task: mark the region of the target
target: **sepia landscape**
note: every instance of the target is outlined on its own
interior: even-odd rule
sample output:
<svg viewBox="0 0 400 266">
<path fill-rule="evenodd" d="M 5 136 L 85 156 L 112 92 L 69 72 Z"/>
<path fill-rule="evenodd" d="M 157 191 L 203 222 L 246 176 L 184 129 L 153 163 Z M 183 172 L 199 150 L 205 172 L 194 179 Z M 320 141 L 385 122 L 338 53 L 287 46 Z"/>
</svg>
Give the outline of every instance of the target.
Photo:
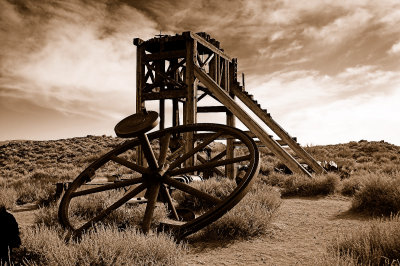
<svg viewBox="0 0 400 266">
<path fill-rule="evenodd" d="M 335 145 L 305 147 L 308 152 L 321 161 L 334 160 L 340 169 L 311 179 L 302 175 L 292 174 L 288 175 L 278 171 L 279 161 L 266 148 L 261 148 L 261 169 L 251 190 L 239 204 L 219 220 L 177 244 L 170 235 L 161 233 L 145 235 L 139 232 L 133 223 L 122 231 L 118 226 L 128 218 L 121 212 L 106 223 L 87 233 L 80 242 L 64 242 L 65 233 L 57 219 L 57 201 L 52 201 L 56 191 L 55 183 L 71 181 L 91 162 L 124 140 L 107 136 L 88 136 L 54 141 L 11 141 L 1 144 L 1 201 L 15 216 L 21 228 L 22 246 L 14 251 L 12 260 L 16 263 L 59 265 L 83 264 L 102 265 L 116 264 L 197 265 L 265 264 L 269 265 L 296 264 L 318 265 L 397 264 L 399 257 L 399 217 L 395 214 L 400 210 L 399 197 L 400 147 L 382 141 L 376 142 L 361 141 Z M 100 198 L 83 207 L 82 213 L 99 208 Z M 159 220 L 167 213 L 160 211 L 156 215 Z"/>
<path fill-rule="evenodd" d="M 400 2 L 396 0 L 323 1 L 315 0 L 254 0 L 250 1 L 168 0 L 68 1 L 0 0 L 0 265 L 400 265 L 400 126 L 398 117 L 400 97 Z"/>
</svg>

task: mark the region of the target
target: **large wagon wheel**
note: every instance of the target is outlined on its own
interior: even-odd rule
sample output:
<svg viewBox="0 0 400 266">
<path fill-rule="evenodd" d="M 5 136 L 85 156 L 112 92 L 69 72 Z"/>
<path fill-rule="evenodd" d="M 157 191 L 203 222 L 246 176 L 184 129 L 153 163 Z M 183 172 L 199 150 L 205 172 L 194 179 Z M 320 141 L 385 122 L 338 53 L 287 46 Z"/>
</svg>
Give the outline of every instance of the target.
<svg viewBox="0 0 400 266">
<path fill-rule="evenodd" d="M 223 125 L 213 124 L 199 124 L 179 126 L 157 131 L 146 135 L 145 132 L 156 126 L 158 119 L 158 113 L 149 111 L 142 114 L 135 114 L 124 119 L 114 128 L 119 137 L 137 137 L 132 140 L 128 140 L 92 163 L 72 182 L 62 198 L 59 209 L 59 219 L 61 224 L 72 231 L 74 236 L 78 236 L 94 224 L 101 221 L 112 212 L 136 197 L 141 196 L 146 207 L 141 222 L 141 228 L 144 233 L 149 231 L 154 211 L 161 202 L 165 204 L 170 212 L 170 217 L 161 223 L 160 227 L 171 230 L 178 239 L 182 238 L 197 231 L 215 221 L 237 204 L 245 195 L 251 186 L 254 176 L 258 174 L 259 166 L 259 153 L 254 141 L 245 133 L 237 129 Z M 243 164 L 242 170 L 236 175 L 236 183 L 228 195 L 222 196 L 215 196 L 196 188 L 196 182 L 188 183 L 180 182 L 178 177 L 193 174 L 210 176 L 210 171 L 217 182 L 225 179 L 224 167 L 236 167 Z M 95 193 L 114 193 L 119 196 L 116 200 L 95 213 L 84 221 L 74 219 L 72 208 L 75 200 L 90 203 L 90 197 Z M 182 216 L 173 195 L 184 192 L 201 201 L 205 202 L 208 207 L 202 210 L 186 211 L 186 217 Z M 216 154 L 209 154 L 207 159 L 203 149 L 212 146 L 226 147 L 221 144 L 229 139 L 241 143 L 241 149 L 232 157 L 228 158 L 225 149 Z M 117 171 L 122 178 L 118 181 L 92 185 L 100 178 L 114 176 Z M 144 153 L 144 165 L 137 164 L 132 155 L 139 146 Z M 182 140 L 191 135 L 193 142 L 193 148 L 186 148 Z M 192 217 L 187 217 L 188 212 Z"/>
</svg>

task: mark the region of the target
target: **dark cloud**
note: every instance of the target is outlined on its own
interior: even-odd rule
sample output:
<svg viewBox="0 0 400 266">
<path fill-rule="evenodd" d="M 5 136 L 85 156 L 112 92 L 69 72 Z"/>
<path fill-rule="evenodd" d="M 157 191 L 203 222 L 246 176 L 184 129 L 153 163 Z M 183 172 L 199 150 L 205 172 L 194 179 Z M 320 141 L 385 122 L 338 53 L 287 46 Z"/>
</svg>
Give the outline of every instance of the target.
<svg viewBox="0 0 400 266">
<path fill-rule="evenodd" d="M 90 1 L 82 0 L 60 1 L 22 1 L 0 1 L 0 89 L 2 119 L 13 116 L 13 112 L 18 113 L 13 121 L 21 119 L 21 111 L 28 113 L 28 109 L 37 110 L 43 121 L 66 121 L 69 117 L 78 121 L 103 120 L 112 120 L 131 113 L 134 109 L 135 73 L 135 48 L 132 44 L 132 37 L 139 37 L 145 40 L 151 38 L 161 30 L 165 34 L 174 34 L 190 30 L 196 32 L 205 31 L 221 42 L 221 46 L 230 56 L 238 58 L 239 70 L 246 73 L 247 88 L 255 93 L 260 102 L 265 102 L 283 113 L 296 112 L 307 112 L 311 106 L 321 108 L 331 102 L 339 102 L 349 99 L 358 103 L 372 98 L 393 95 L 400 85 L 397 77 L 400 71 L 399 59 L 400 55 L 400 3 L 396 0 L 368 1 L 328 1 L 312 0 L 274 1 L 254 0 L 220 1 L 202 0 L 194 1 L 152 0 Z M 74 123 L 64 122 L 72 128 Z M 46 116 L 46 112 L 58 115 Z"/>
</svg>

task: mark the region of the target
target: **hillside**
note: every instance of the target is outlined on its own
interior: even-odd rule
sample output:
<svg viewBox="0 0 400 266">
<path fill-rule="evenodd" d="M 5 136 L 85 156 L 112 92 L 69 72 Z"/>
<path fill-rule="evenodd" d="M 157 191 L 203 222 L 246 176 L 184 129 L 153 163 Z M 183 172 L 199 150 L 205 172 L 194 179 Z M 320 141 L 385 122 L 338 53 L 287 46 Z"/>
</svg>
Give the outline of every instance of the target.
<svg viewBox="0 0 400 266">
<path fill-rule="evenodd" d="M 271 185 L 282 193 L 282 202 L 276 213 L 271 213 L 268 217 L 269 229 L 258 237 L 240 238 L 217 241 L 206 238 L 190 238 L 183 258 L 174 263 L 192 265 L 227 265 L 238 264 L 257 265 L 261 264 L 278 265 L 288 264 L 323 265 L 355 265 L 345 263 L 333 253 L 327 253 L 335 241 L 358 241 L 348 236 L 356 235 L 364 237 L 382 226 L 390 229 L 386 235 L 395 234 L 399 218 L 393 217 L 394 221 L 374 222 L 374 215 L 387 216 L 400 210 L 400 147 L 384 142 L 369 142 L 364 140 L 344 144 L 304 147 L 318 161 L 335 161 L 339 168 L 338 172 L 310 179 L 297 175 L 285 175 L 274 170 L 281 163 L 265 148 L 261 148 L 261 170 L 255 186 Z M 30 226 L 38 223 L 38 217 L 45 219 L 52 219 L 51 224 L 58 223 L 53 216 L 57 206 L 32 211 L 32 206 L 45 202 L 55 194 L 55 183 L 73 180 L 88 164 L 106 152 L 114 148 L 124 140 L 106 136 L 88 136 L 86 137 L 47 141 L 9 141 L 0 145 L 0 203 L 11 209 L 29 239 L 34 232 L 30 231 Z M 400 259 L 400 254 L 390 252 L 391 248 L 389 244 L 384 244 L 389 251 L 374 247 L 377 250 L 394 261 Z M 375 264 L 377 254 L 352 253 L 364 257 L 361 264 L 367 263 Z M 381 242 L 388 243 L 386 238 L 374 240 L 375 246 Z M 240 222 L 246 226 L 247 215 L 242 215 Z M 346 252 L 356 252 L 348 242 Z M 400 243 L 395 242 L 393 250 L 397 248 Z M 178 254 L 182 246 L 176 246 Z M 26 246 L 21 252 L 26 255 Z M 369 243 L 365 239 L 359 243 Z M 245 202 L 250 202 L 254 199 L 250 198 Z M 354 245 L 361 248 L 361 244 Z M 377 261 L 381 261 L 382 254 Z"/>
</svg>

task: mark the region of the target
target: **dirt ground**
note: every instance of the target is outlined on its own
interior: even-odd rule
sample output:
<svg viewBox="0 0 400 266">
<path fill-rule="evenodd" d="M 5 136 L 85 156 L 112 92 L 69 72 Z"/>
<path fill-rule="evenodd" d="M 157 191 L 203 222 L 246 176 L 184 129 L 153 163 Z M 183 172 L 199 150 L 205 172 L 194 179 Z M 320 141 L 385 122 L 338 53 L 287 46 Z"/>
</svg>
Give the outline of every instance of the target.
<svg viewBox="0 0 400 266">
<path fill-rule="evenodd" d="M 330 197 L 326 198 L 312 198 L 308 199 L 302 198 L 298 198 L 284 199 L 273 224 L 273 228 L 270 236 L 248 241 L 236 241 L 232 243 L 199 243 L 190 246 L 190 252 L 187 257 L 186 262 L 187 265 L 258 265 L 262 264 L 267 265 L 314 265 L 320 256 L 325 253 L 327 244 L 339 233 L 344 233 L 348 230 L 352 230 L 357 227 L 365 225 L 364 218 L 348 213 L 351 203 L 349 199 L 341 197 Z"/>
<path fill-rule="evenodd" d="M 348 213 L 351 203 L 349 198 L 335 196 L 322 198 L 294 198 L 284 199 L 273 223 L 270 236 L 246 241 L 220 242 L 198 242 L 189 245 L 190 250 L 185 259 L 187 265 L 309 265 L 313 265 L 326 250 L 326 246 L 337 233 L 343 233 L 366 224 L 363 217 Z M 33 224 L 35 208 L 30 205 L 15 209 L 13 213 L 21 227 Z"/>
</svg>

